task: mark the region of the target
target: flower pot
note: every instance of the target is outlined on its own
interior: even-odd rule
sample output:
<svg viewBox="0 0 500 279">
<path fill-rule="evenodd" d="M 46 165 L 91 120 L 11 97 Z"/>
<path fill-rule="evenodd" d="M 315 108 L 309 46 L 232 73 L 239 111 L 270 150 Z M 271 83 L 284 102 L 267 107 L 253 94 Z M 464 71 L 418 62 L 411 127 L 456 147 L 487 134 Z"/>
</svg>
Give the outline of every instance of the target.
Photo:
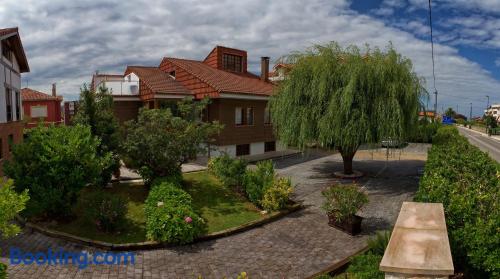
<svg viewBox="0 0 500 279">
<path fill-rule="evenodd" d="M 363 218 L 359 216 L 355 215 L 342 221 L 343 222 L 338 222 L 333 216 L 333 215 L 328 214 L 329 220 L 329 225 L 333 227 L 337 228 L 353 236 L 360 233 L 361 231 L 361 223 Z"/>
</svg>

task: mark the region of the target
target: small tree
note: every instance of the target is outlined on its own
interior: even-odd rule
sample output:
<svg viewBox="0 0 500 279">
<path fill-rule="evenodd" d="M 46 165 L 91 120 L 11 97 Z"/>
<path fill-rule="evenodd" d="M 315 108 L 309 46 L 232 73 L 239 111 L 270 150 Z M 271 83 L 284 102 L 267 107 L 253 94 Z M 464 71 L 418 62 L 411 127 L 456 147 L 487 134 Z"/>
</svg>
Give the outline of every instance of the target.
<svg viewBox="0 0 500 279">
<path fill-rule="evenodd" d="M 196 117 L 206 105 L 208 101 L 196 102 L 184 101 L 179 104 L 180 117 L 174 117 L 169 109 L 141 109 L 137 121 L 131 120 L 125 124 L 125 138 L 123 148 L 125 155 L 133 161 L 139 168 L 139 172 L 144 179 L 149 183 L 153 178 L 180 174 L 181 170 L 181 165 L 190 159 L 195 158 L 197 154 L 206 152 L 207 144 L 212 136 L 218 133 L 221 127 L 216 121 L 212 123 L 197 121 Z"/>
<path fill-rule="evenodd" d="M 456 112 L 450 107 L 445 111 L 445 115 L 449 117 L 454 118 L 456 114 Z"/>
<path fill-rule="evenodd" d="M 272 118 L 277 135 L 284 143 L 304 148 L 312 142 L 328 148 L 337 147 L 344 161 L 344 174 L 352 174 L 352 160 L 359 146 L 366 143 L 376 143 L 385 138 L 406 139 L 417 122 L 417 114 L 421 106 L 419 100 L 424 90 L 421 79 L 413 72 L 411 61 L 397 53 L 391 45 L 384 51 L 367 47 L 363 52 L 355 46 L 344 48 L 335 43 L 324 45 L 317 45 L 303 52 L 296 52 L 285 58 L 294 65 L 288 76 L 279 87 L 276 93 L 270 100 Z"/>
<path fill-rule="evenodd" d="M 80 190 L 86 185 L 95 183 L 99 180 L 100 170 L 111 161 L 111 155 L 100 156 L 96 153 L 100 142 L 96 137 L 92 136 L 89 127 L 77 125 L 73 127 L 62 126 L 38 127 L 30 130 L 27 139 L 22 143 L 13 147 L 13 159 L 5 163 L 4 169 L 6 175 L 14 180 L 16 191 L 22 192 L 29 188 L 30 198 L 26 212 L 30 215 L 58 217 L 68 216 Z"/>
<path fill-rule="evenodd" d="M 120 137 L 118 121 L 113 113 L 113 97 L 105 86 L 100 86 L 97 91 L 90 90 L 85 84 L 81 89 L 78 111 L 74 119 L 74 124 L 89 125 L 92 134 L 100 139 L 100 143 L 98 149 L 98 155 L 104 156 L 111 151 L 112 159 L 109 165 L 103 167 L 101 174 L 101 181 L 98 183 L 104 186 L 111 180 L 112 173 L 117 171 L 120 167 L 119 149 L 120 145 Z"/>
</svg>

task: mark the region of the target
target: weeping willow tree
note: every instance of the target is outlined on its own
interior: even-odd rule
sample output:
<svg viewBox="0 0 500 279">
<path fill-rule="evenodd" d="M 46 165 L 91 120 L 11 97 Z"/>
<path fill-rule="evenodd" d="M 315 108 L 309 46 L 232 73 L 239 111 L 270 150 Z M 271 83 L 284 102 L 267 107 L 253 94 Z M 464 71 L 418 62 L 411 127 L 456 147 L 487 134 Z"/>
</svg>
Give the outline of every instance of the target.
<svg viewBox="0 0 500 279">
<path fill-rule="evenodd" d="M 338 149 L 343 159 L 345 174 L 353 174 L 352 164 L 353 158 L 360 145 L 367 143 L 376 143 L 384 139 L 404 140 L 409 136 L 417 121 L 418 112 L 421 107 L 420 97 L 426 94 L 422 79 L 417 76 L 413 69 L 411 60 L 398 54 L 390 43 L 385 51 L 367 46 L 362 50 L 355 46 L 344 48 L 333 42 L 326 45 L 316 45 L 303 52 L 295 52 L 283 58 L 286 62 L 294 65 L 286 79 L 280 84 L 275 95 L 270 100 L 271 115 L 277 136 L 282 142 L 304 149 L 308 144 L 315 143 L 325 147 Z"/>
</svg>

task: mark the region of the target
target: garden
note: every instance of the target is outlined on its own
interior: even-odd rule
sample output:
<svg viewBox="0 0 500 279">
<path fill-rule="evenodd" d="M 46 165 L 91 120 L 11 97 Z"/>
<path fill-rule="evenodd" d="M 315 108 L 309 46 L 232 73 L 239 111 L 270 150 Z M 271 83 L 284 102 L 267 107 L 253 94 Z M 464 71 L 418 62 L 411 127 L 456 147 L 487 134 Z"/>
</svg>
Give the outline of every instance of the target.
<svg viewBox="0 0 500 279">
<path fill-rule="evenodd" d="M 198 121 L 196 116 L 209 101 L 195 102 L 187 100 L 179 103 L 175 116 L 170 109 L 144 109 L 140 111 L 138 119 L 130 121 L 121 129 L 113 117 L 111 97 L 105 88 L 101 88 L 96 92 L 83 88 L 80 99 L 81 105 L 73 126 L 40 126 L 28 131 L 24 142 L 14 147 L 12 161 L 5 163 L 5 174 L 15 182 L 9 188 L 21 195 L 29 196 L 14 214 L 21 211 L 22 217 L 38 227 L 87 239 L 115 244 L 131 244 L 149 241 L 168 244 L 182 244 L 191 243 L 201 237 L 228 231 L 271 218 L 289 208 L 291 204 L 292 183 L 290 179 L 277 177 L 272 161 L 259 162 L 254 169 L 249 169 L 245 161 L 231 158 L 226 155 L 210 160 L 208 170 L 185 174 L 181 173 L 181 165 L 201 153 L 206 152 L 204 148 L 221 129 L 219 124 Z M 118 175 L 122 157 L 142 176 L 144 183 L 111 182 L 112 174 Z"/>
</svg>

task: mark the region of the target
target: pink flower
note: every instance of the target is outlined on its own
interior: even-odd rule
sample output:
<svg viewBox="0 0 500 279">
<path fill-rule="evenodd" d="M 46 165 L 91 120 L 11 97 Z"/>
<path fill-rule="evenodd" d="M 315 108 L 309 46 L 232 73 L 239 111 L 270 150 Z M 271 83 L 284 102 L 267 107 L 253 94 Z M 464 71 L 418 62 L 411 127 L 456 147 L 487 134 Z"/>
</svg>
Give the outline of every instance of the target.
<svg viewBox="0 0 500 279">
<path fill-rule="evenodd" d="M 186 217 L 184 218 L 186 219 L 184 219 L 186 223 L 191 223 L 192 222 L 192 218 L 188 216 Z"/>
</svg>

